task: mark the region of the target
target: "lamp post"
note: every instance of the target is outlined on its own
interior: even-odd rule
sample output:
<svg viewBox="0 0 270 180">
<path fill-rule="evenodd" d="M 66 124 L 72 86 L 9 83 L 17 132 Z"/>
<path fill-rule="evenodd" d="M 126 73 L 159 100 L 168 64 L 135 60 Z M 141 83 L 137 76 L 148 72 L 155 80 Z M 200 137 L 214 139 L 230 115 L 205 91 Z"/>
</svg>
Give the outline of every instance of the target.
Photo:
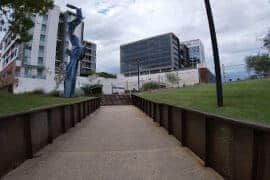
<svg viewBox="0 0 270 180">
<path fill-rule="evenodd" d="M 205 6 L 207 14 L 209 25 L 210 32 L 211 36 L 213 53 L 214 59 L 215 68 L 216 80 L 216 85 L 217 99 L 217 103 L 219 107 L 222 107 L 223 105 L 223 92 L 221 74 L 220 62 L 218 46 L 217 42 L 216 33 L 212 11 L 211 6 L 209 0 L 205 0 Z"/>
<path fill-rule="evenodd" d="M 136 60 L 137 64 L 138 76 L 138 91 L 140 91 L 140 60 L 138 59 Z"/>
</svg>

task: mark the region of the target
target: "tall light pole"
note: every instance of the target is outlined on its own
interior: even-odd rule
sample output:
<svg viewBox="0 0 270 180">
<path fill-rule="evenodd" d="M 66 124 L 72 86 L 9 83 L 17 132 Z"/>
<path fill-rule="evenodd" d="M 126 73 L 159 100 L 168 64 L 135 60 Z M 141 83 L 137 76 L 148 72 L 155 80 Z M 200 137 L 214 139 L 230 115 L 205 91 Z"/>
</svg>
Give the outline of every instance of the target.
<svg viewBox="0 0 270 180">
<path fill-rule="evenodd" d="M 217 42 L 216 33 L 212 11 L 211 6 L 209 0 L 205 0 L 205 5 L 208 18 L 209 25 L 210 31 L 211 36 L 213 53 L 214 59 L 215 68 L 216 80 L 216 85 L 217 99 L 217 103 L 219 107 L 222 107 L 223 105 L 223 93 L 222 82 L 221 73 L 220 62 L 218 46 Z"/>
<path fill-rule="evenodd" d="M 138 91 L 140 91 L 140 60 L 138 59 L 136 60 L 137 64 L 138 76 Z"/>
</svg>

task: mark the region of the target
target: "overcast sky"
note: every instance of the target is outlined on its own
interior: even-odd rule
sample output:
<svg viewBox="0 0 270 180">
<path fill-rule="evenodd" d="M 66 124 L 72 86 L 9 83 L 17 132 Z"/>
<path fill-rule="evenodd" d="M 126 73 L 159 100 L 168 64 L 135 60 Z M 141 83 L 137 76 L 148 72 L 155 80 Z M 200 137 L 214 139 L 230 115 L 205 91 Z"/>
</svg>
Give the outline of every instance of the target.
<svg viewBox="0 0 270 180">
<path fill-rule="evenodd" d="M 97 44 L 97 70 L 101 71 L 118 72 L 120 64 L 120 45 L 123 44 L 164 33 L 171 32 L 175 33 L 182 41 L 200 38 L 205 46 L 206 59 L 209 67 L 212 69 L 213 63 L 210 37 L 204 4 L 204 0 L 55 0 L 55 3 L 60 6 L 64 11 L 66 3 L 70 3 L 82 8 L 85 18 L 85 39 L 93 41 Z M 222 64 L 239 64 L 243 63 L 244 57 L 248 55 L 257 53 L 262 45 L 260 38 L 267 32 L 270 27 L 270 5 L 269 0 L 211 0 L 215 21 Z"/>
</svg>

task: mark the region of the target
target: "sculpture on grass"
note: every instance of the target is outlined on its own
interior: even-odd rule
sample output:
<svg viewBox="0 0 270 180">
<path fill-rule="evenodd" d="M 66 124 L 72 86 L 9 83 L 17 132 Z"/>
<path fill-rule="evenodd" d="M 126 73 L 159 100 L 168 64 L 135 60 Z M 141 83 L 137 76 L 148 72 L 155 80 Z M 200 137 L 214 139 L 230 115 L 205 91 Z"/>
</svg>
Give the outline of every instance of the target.
<svg viewBox="0 0 270 180">
<path fill-rule="evenodd" d="M 79 60 L 85 49 L 85 48 L 82 44 L 80 39 L 74 33 L 75 30 L 78 25 L 82 23 L 83 18 L 81 9 L 76 7 L 72 5 L 67 4 L 67 7 L 71 9 L 75 9 L 76 11 L 76 15 L 75 19 L 68 23 L 68 32 L 71 44 L 72 44 L 72 50 L 68 50 L 68 53 L 70 57 L 70 61 L 66 68 L 64 84 L 64 96 L 67 97 L 73 97 L 75 89 L 77 72 Z"/>
</svg>

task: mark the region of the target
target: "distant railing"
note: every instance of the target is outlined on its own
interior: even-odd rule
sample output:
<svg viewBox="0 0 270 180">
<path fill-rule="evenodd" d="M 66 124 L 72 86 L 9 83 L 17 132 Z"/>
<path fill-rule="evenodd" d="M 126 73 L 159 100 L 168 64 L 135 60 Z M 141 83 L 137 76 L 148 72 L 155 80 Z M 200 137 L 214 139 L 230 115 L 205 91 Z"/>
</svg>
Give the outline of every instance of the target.
<svg viewBox="0 0 270 180">
<path fill-rule="evenodd" d="M 100 107 L 101 98 L 96 98 L 88 100 L 69 104 L 53 106 L 46 108 L 42 108 L 26 112 L 9 115 L 0 117 L 0 177 L 16 167 L 26 160 L 33 158 L 34 154 L 40 150 L 48 144 L 51 144 L 55 138 L 62 134 L 66 132 L 80 122 L 87 116 L 93 112 Z"/>
<path fill-rule="evenodd" d="M 131 96 L 129 95 L 120 95 L 115 94 L 111 95 L 104 95 L 102 96 L 101 105 L 103 106 L 120 105 L 132 105 Z"/>
<path fill-rule="evenodd" d="M 266 180 L 270 179 L 270 127 L 251 122 L 246 122 L 206 113 L 201 112 L 189 109 L 151 101 L 135 95 L 132 95 L 133 104 L 142 110 L 156 122 L 167 129 L 168 133 L 176 137 L 182 144 L 190 149 L 204 161 L 205 166 L 209 166 L 215 170 L 226 179 L 241 180 Z"/>
</svg>

